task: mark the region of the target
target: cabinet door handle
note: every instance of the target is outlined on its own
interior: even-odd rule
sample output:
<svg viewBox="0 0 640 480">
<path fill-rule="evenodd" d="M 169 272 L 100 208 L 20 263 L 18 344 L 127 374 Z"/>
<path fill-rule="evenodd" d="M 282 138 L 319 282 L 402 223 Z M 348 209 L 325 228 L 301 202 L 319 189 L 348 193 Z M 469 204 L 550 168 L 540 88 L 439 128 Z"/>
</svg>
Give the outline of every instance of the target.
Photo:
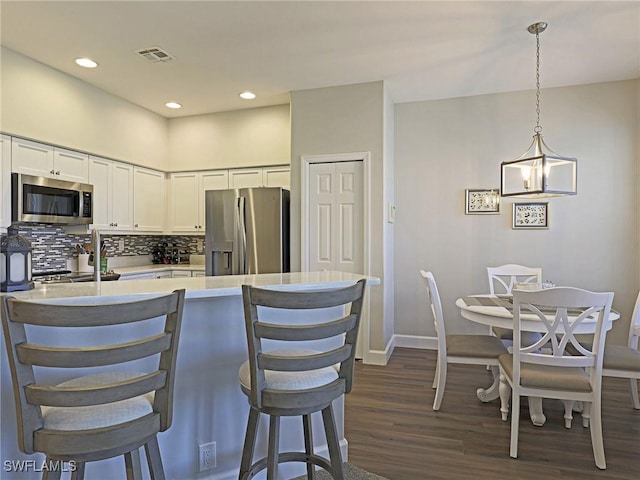
<svg viewBox="0 0 640 480">
<path fill-rule="evenodd" d="M 56 175 L 60 175 L 60 171 L 56 171 Z"/>
<path fill-rule="evenodd" d="M 51 169 L 53 170 L 50 170 L 50 174 L 55 174 L 55 170 Z"/>
<path fill-rule="evenodd" d="M 135 224 L 135 226 L 137 229 L 139 225 L 137 224 Z"/>
</svg>

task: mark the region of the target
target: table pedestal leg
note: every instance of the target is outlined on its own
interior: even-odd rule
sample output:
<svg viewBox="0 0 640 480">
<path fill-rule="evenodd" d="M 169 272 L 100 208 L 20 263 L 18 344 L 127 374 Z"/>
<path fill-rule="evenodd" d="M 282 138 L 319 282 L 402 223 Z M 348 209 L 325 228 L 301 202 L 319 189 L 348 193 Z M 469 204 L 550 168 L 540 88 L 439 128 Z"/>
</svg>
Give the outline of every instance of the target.
<svg viewBox="0 0 640 480">
<path fill-rule="evenodd" d="M 477 389 L 476 394 L 478 398 L 481 402 L 486 403 L 496 399 L 499 397 L 499 367 L 495 366 L 490 366 L 494 379 L 492 385 L 486 389 L 480 388 Z"/>
<path fill-rule="evenodd" d="M 542 397 L 528 397 L 529 408 L 530 416 L 533 425 L 538 426 L 543 426 L 546 421 L 546 417 L 543 412 L 542 403 Z"/>
</svg>

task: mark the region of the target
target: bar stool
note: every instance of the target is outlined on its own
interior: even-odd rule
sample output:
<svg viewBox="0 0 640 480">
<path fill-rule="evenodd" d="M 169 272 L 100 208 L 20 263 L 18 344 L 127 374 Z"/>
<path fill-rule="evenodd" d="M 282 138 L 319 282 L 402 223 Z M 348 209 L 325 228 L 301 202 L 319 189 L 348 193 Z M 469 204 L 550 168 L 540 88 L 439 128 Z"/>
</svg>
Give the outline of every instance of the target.
<svg viewBox="0 0 640 480">
<path fill-rule="evenodd" d="M 278 463 L 295 461 L 307 463 L 307 479 L 313 479 L 315 465 L 324 468 L 337 480 L 344 480 L 343 466 L 332 406 L 334 400 L 351 391 L 358 329 L 362 307 L 365 283 L 364 279 L 349 287 L 327 290 L 303 291 L 287 291 L 263 289 L 246 285 L 242 287 L 249 356 L 249 360 L 240 367 L 239 378 L 241 389 L 248 397 L 250 409 L 239 475 L 240 480 L 249 480 L 261 470 L 267 468 L 267 480 L 278 479 Z M 284 416 L 302 416 L 305 448 L 304 452 L 278 452 L 280 419 Z M 321 410 L 329 454 L 329 460 L 313 452 L 311 414 Z M 270 415 L 267 456 L 257 461 L 253 460 L 260 413 Z M 280 343 L 334 339 L 333 347 L 312 349 L 292 347 L 263 351 L 263 339 Z M 313 320 L 312 309 L 325 309 L 338 306 L 326 312 L 336 313 L 332 319 L 320 321 Z M 295 318 L 289 316 L 286 325 L 276 318 L 286 313 L 275 309 L 294 310 Z"/>
<path fill-rule="evenodd" d="M 63 462 L 70 462 L 68 470 L 72 470 L 72 479 L 84 478 L 85 463 L 124 455 L 127 479 L 142 478 L 139 447 L 144 446 L 152 479 L 165 479 L 156 433 L 167 430 L 171 426 L 175 367 L 184 301 L 184 289 L 170 294 L 131 302 L 93 305 L 64 305 L 22 301 L 10 296 L 2 297 L 2 322 L 15 397 L 19 448 L 24 453 L 44 452 L 49 469 L 43 469 L 43 478 L 60 478 Z M 43 377 L 68 374 L 79 367 L 89 367 L 97 372 L 52 385 L 43 381 Z M 107 343 L 109 338 L 118 338 L 117 343 Z M 95 328 L 90 336 L 86 327 Z M 135 365 L 135 371 L 126 369 Z M 57 340 L 44 344 L 53 338 Z"/>
</svg>

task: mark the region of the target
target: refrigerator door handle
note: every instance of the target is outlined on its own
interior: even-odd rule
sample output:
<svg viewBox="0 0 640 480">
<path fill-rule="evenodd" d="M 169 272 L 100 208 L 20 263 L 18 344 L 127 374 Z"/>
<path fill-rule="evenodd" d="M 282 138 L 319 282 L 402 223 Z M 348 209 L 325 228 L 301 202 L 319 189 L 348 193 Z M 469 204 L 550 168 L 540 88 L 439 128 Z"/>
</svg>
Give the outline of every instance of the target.
<svg viewBox="0 0 640 480">
<path fill-rule="evenodd" d="M 236 220 L 235 224 L 237 229 L 236 233 L 238 249 L 238 253 L 237 257 L 238 261 L 238 271 L 233 273 L 240 274 L 247 274 L 246 261 L 246 251 L 247 245 L 246 230 L 245 207 L 245 197 L 238 197 L 236 212 Z"/>
</svg>

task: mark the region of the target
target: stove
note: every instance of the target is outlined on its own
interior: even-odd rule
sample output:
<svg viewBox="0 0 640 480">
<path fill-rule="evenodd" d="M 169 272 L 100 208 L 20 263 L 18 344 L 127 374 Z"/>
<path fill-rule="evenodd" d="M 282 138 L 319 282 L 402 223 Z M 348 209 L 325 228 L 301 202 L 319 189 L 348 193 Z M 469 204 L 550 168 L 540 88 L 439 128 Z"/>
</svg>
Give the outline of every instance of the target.
<svg viewBox="0 0 640 480">
<path fill-rule="evenodd" d="M 68 283 L 87 282 L 94 281 L 94 274 L 86 272 L 72 272 L 68 270 L 57 270 L 55 271 L 51 271 L 33 272 L 32 275 L 34 281 L 44 284 Z M 119 279 L 121 275 L 111 271 L 101 273 L 100 281 L 114 281 Z"/>
</svg>

